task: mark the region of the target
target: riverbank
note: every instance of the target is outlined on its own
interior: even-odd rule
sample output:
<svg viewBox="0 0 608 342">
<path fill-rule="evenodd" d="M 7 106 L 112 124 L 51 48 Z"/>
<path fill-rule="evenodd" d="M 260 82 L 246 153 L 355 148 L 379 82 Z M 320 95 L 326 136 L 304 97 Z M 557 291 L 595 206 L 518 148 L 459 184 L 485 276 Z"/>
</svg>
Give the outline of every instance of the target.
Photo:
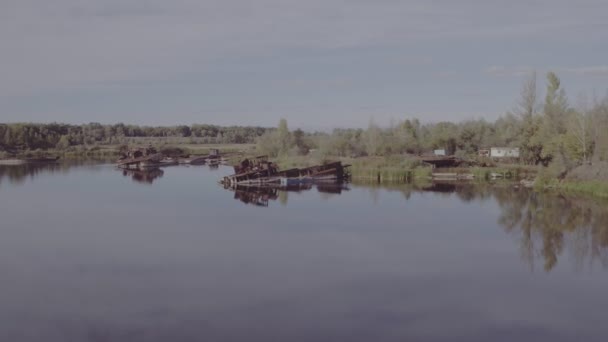
<svg viewBox="0 0 608 342">
<path fill-rule="evenodd" d="M 557 189 L 564 192 L 573 193 L 591 196 L 595 197 L 600 198 L 608 199 L 608 182 L 598 181 L 567 181 L 559 185 Z"/>
<path fill-rule="evenodd" d="M 386 157 L 332 158 L 327 159 L 338 160 L 345 164 L 351 165 L 350 170 L 353 182 L 372 184 L 399 184 L 415 182 L 425 185 L 433 181 L 433 172 L 439 172 L 446 174 L 458 175 L 457 178 L 468 178 L 467 182 L 479 183 L 498 182 L 507 182 L 519 186 L 521 181 L 533 185 L 535 191 L 551 191 L 585 196 L 595 198 L 608 198 L 608 181 L 601 179 L 595 180 L 572 178 L 560 181 L 555 177 L 548 176 L 540 167 L 515 164 L 501 164 L 491 167 L 466 167 L 433 169 L 414 159 L 410 159 L 399 156 Z M 323 158 L 311 156 L 277 158 L 276 161 L 280 168 L 304 167 L 323 162 Z M 574 174 L 581 174 L 579 169 Z M 596 177 L 595 173 L 589 177 Z"/>
<path fill-rule="evenodd" d="M 477 167 L 433 168 L 418 159 L 401 156 L 345 158 L 345 157 L 326 158 L 310 156 L 282 157 L 273 160 L 283 169 L 308 166 L 321 163 L 328 160 L 340 161 L 344 164 L 351 165 L 350 170 L 353 179 L 369 182 L 386 183 L 400 183 L 432 178 L 434 172 L 438 172 L 446 174 L 456 175 L 460 178 L 464 178 L 480 182 L 497 179 L 507 179 L 518 181 L 523 179 L 528 180 L 534 179 L 539 171 L 536 167 L 514 164 L 501 164 L 491 167 Z"/>
<path fill-rule="evenodd" d="M 491 181 L 502 180 L 517 182 L 524 180 L 533 185 L 536 191 L 557 191 L 565 193 L 578 194 L 599 198 L 608 198 L 608 180 L 602 179 L 604 165 L 595 166 L 594 172 L 589 172 L 588 167 L 582 167 L 573 171 L 572 176 L 560 181 L 555 177 L 548 176 L 537 167 L 517 164 L 500 164 L 490 167 L 465 167 L 433 169 L 419 160 L 402 156 L 372 157 L 349 158 L 345 157 L 326 157 L 313 153 L 303 156 L 285 156 L 274 159 L 281 169 L 310 166 L 323 163 L 330 160 L 340 161 L 344 164 L 351 165 L 350 172 L 353 180 L 366 183 L 395 184 L 412 182 L 427 183 L 433 179 L 433 172 L 439 172 L 445 174 L 457 175 L 457 178 L 480 183 Z M 43 156 L 59 156 L 63 160 L 88 158 L 101 159 L 112 159 L 120 155 L 122 145 L 96 145 L 94 146 L 75 146 L 62 150 L 46 150 L 24 151 L 9 157 L 28 158 Z M 241 152 L 243 157 L 252 157 L 258 154 L 255 144 L 179 144 L 175 145 L 161 145 L 157 147 L 161 150 L 174 151 L 184 154 L 202 155 L 207 154 L 213 149 L 218 149 L 224 153 Z M 136 144 L 129 147 L 146 147 Z M 8 154 L 0 156 L 6 158 Z"/>
<path fill-rule="evenodd" d="M 565 193 L 586 195 L 598 198 L 608 198 L 608 162 L 600 161 L 591 164 L 587 164 L 579 166 L 571 170 L 559 181 L 556 176 L 552 175 L 547 172 L 543 172 L 536 178 L 534 186 L 535 190 L 548 190 L 557 191 Z"/>
</svg>

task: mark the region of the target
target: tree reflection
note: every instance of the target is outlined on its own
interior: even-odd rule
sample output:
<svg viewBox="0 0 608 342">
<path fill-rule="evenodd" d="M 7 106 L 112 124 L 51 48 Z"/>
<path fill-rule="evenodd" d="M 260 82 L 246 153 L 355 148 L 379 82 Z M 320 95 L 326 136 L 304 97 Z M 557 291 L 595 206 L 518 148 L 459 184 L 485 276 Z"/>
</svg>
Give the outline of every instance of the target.
<svg viewBox="0 0 608 342">
<path fill-rule="evenodd" d="M 473 183 L 459 182 L 439 182 L 423 184 L 407 184 L 383 185 L 357 184 L 360 186 L 401 192 L 406 199 L 410 199 L 412 193 L 432 192 L 440 196 L 455 196 L 465 202 L 469 202 L 493 198 L 497 203 L 501 212 L 497 222 L 507 233 L 517 238 L 521 257 L 529 266 L 532 271 L 535 267 L 535 262 L 541 262 L 543 269 L 549 272 L 558 264 L 558 260 L 565 255 L 572 258 L 577 269 L 581 269 L 599 262 L 602 267 L 608 267 L 608 203 L 604 201 L 549 193 L 539 193 L 528 189 L 515 187 L 511 184 Z"/>
<path fill-rule="evenodd" d="M 91 170 L 95 169 L 100 163 L 100 161 L 83 160 L 75 159 L 73 160 L 63 161 L 56 163 L 30 163 L 19 165 L 0 165 L 0 184 L 7 180 L 9 183 L 17 185 L 23 184 L 28 180 L 32 180 L 43 174 L 49 174 L 68 173 L 72 168 L 76 167 L 89 166 Z"/>
<path fill-rule="evenodd" d="M 583 267 L 586 262 L 593 264 L 597 259 L 603 267 L 608 266 L 607 250 L 608 244 L 608 208 L 605 203 L 591 200 L 544 193 L 537 193 L 527 190 L 509 191 L 497 191 L 495 196 L 502 210 L 499 222 L 507 232 L 518 235 L 520 243 L 521 255 L 529 264 L 534 269 L 534 258 L 541 258 L 543 262 L 544 271 L 549 271 L 555 267 L 558 261 L 558 257 L 563 254 L 566 248 L 578 267 Z"/>
<path fill-rule="evenodd" d="M 455 187 L 454 191 L 459 198 L 465 201 L 493 197 L 498 204 L 501 210 L 498 222 L 506 232 L 517 237 L 519 244 L 520 254 L 522 258 L 529 266 L 532 271 L 535 267 L 535 261 L 541 261 L 543 269 L 548 272 L 552 270 L 558 263 L 559 258 L 565 254 L 573 258 L 575 266 L 581 270 L 587 263 L 591 266 L 594 262 L 599 262 L 603 268 L 608 266 L 608 207 L 606 202 L 550 193 L 540 193 L 524 188 L 516 188 L 508 185 L 498 186 L 489 184 Z"/>
</svg>

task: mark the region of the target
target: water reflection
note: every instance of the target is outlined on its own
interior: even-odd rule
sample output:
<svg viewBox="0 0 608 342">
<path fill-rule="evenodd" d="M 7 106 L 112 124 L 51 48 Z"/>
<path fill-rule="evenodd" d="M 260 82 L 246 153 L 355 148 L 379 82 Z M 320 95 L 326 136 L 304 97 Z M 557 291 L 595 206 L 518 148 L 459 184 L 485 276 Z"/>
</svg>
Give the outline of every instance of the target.
<svg viewBox="0 0 608 342">
<path fill-rule="evenodd" d="M 608 208 L 605 202 L 600 202 L 584 199 L 538 193 L 522 190 L 518 191 L 503 191 L 497 192 L 495 197 L 501 208 L 502 212 L 498 222 L 509 233 L 515 235 L 518 239 L 521 256 L 533 270 L 535 266 L 535 260 L 541 259 L 544 270 L 549 271 L 555 267 L 558 262 L 558 258 L 566 252 L 573 258 L 577 269 L 582 269 L 587 265 L 591 266 L 598 261 L 604 269 L 608 266 Z"/>
<path fill-rule="evenodd" d="M 289 193 L 298 193 L 316 188 L 319 193 L 328 194 L 340 194 L 344 191 L 350 190 L 346 184 L 329 184 L 297 184 L 284 186 L 272 185 L 253 186 L 239 185 L 226 188 L 234 192 L 234 199 L 246 204 L 250 204 L 261 207 L 268 207 L 271 201 L 279 201 L 282 205 L 286 205 L 288 203 Z"/>
<path fill-rule="evenodd" d="M 72 168 L 79 167 L 88 167 L 89 170 L 94 171 L 103 161 L 97 160 L 76 159 L 72 160 L 67 160 L 56 163 L 31 163 L 19 165 L 0 165 L 0 184 L 6 181 L 12 184 L 23 184 L 29 180 L 33 180 L 38 177 L 47 174 L 59 174 L 57 173 L 67 174 Z"/>
<path fill-rule="evenodd" d="M 449 197 L 454 196 L 463 202 L 484 201 L 493 199 L 501 210 L 497 223 L 509 234 L 516 237 L 521 256 L 532 271 L 536 268 L 536 264 L 540 262 L 544 270 L 548 272 L 555 268 L 560 257 L 566 256 L 573 258 L 576 269 L 580 270 L 598 263 L 604 268 L 608 268 L 608 203 L 594 199 L 560 195 L 555 193 L 541 193 L 507 184 L 498 185 L 489 183 L 475 184 L 460 182 L 440 182 L 418 185 L 414 184 L 385 186 L 358 184 L 360 186 L 369 188 L 371 196 L 375 198 L 381 189 L 401 192 L 406 200 L 410 199 L 413 193 L 425 193 L 432 192 L 438 196 Z"/>
<path fill-rule="evenodd" d="M 507 233 L 513 237 L 522 258 L 531 270 L 540 269 L 548 272 L 554 269 L 561 259 L 570 258 L 577 269 L 583 269 L 598 264 L 604 268 L 608 267 L 608 204 L 604 201 L 557 195 L 553 193 L 540 193 L 506 184 L 500 185 L 486 183 L 474 184 L 459 182 L 439 182 L 420 184 L 401 184 L 383 185 L 354 183 L 351 187 L 366 190 L 374 203 L 385 192 L 400 192 L 405 201 L 412 200 L 414 194 L 431 193 L 440 198 L 455 198 L 466 203 L 492 201 L 498 206 L 499 212 L 497 223 Z M 315 189 L 325 197 L 339 195 L 348 190 L 350 186 L 339 184 L 303 184 L 284 186 L 238 186 L 229 190 L 233 192 L 233 197 L 239 202 L 261 207 L 269 207 L 273 201 L 283 205 L 288 205 L 290 194 L 308 192 Z M 93 173 L 103 169 L 99 161 L 85 160 L 71 160 L 60 163 L 44 164 L 29 164 L 13 166 L 0 166 L 0 187 L 5 182 L 20 185 L 44 175 L 67 174 L 73 169 L 86 170 L 94 181 Z M 140 184 L 153 184 L 167 172 L 159 169 L 145 171 L 129 170 L 110 171 L 131 179 Z M 213 180 L 221 177 L 208 175 Z"/>
<path fill-rule="evenodd" d="M 145 184 L 151 184 L 157 179 L 164 175 L 164 170 L 158 169 L 141 170 L 129 169 L 121 169 L 123 176 L 127 177 L 131 177 L 134 182 Z"/>
<path fill-rule="evenodd" d="M 0 188 L 0 267 L 3 276 L 0 291 L 0 341 L 270 341 L 409 341 L 563 341 L 570 340 L 605 341 L 608 331 L 601 323 L 608 303 L 604 295 L 608 276 L 600 267 L 607 266 L 608 219 L 606 202 L 543 194 L 508 185 L 445 183 L 378 185 L 350 184 L 346 187 L 332 185 L 223 189 L 216 182 L 232 170 L 209 171 L 206 167 L 171 167 L 151 186 L 131 185 L 132 180 L 111 165 L 71 168 L 69 174 L 47 174 L 36 167 L 36 182 Z M 261 202 L 272 207 L 262 209 L 252 206 Z M 540 270 L 531 275 L 527 266 Z M 67 170 L 62 164 L 50 169 Z M 575 269 L 591 270 L 580 275 Z"/>
</svg>

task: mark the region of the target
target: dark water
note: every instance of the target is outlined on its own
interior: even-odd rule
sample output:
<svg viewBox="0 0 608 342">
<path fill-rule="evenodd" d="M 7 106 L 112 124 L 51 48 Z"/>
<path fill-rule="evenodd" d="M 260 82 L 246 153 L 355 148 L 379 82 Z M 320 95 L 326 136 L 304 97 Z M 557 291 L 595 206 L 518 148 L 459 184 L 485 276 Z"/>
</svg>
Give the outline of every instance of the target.
<svg viewBox="0 0 608 342">
<path fill-rule="evenodd" d="M 444 185 L 375 187 L 351 185 L 345 187 L 297 188 L 288 192 L 266 189 L 229 191 L 216 184 L 229 168 L 173 167 L 154 174 L 125 174 L 109 165 L 84 164 L 75 166 L 60 165 L 41 168 L 0 167 L 0 341 L 469 341 L 608 341 L 608 210 L 605 203 L 539 194 L 511 187 Z"/>
</svg>

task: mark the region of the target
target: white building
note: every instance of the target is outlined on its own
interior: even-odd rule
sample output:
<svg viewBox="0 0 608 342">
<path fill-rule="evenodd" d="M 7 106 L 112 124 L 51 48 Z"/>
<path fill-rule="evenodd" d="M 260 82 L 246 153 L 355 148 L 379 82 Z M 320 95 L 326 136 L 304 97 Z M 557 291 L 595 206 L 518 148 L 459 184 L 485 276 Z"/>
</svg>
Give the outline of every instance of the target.
<svg viewBox="0 0 608 342">
<path fill-rule="evenodd" d="M 520 150 L 519 148 L 499 147 L 492 147 L 490 150 L 490 157 L 495 158 L 519 158 L 520 154 Z"/>
<path fill-rule="evenodd" d="M 445 156 L 446 154 L 446 153 L 445 149 L 436 149 L 438 150 L 434 150 L 434 155 L 437 156 Z"/>
</svg>

